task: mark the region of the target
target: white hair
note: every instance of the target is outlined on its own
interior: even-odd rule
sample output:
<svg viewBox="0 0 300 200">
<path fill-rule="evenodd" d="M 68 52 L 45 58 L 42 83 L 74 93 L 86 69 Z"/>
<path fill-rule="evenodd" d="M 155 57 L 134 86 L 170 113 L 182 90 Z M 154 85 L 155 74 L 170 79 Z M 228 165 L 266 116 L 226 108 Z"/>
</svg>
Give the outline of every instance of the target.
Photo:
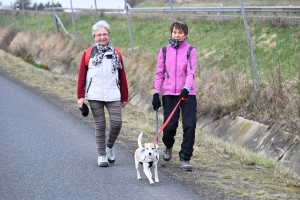
<svg viewBox="0 0 300 200">
<path fill-rule="evenodd" d="M 105 27 L 110 34 L 110 26 L 106 21 L 102 20 L 100 21 L 99 21 L 92 26 L 92 36 L 94 36 L 96 31 L 99 29 L 104 27 L 104 29 Z"/>
</svg>

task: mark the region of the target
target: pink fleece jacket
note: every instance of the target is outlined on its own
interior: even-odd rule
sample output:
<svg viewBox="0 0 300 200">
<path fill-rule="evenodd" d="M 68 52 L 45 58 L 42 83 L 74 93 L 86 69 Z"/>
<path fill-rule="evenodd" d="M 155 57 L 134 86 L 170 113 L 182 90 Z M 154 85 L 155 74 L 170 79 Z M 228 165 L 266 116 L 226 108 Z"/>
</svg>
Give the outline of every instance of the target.
<svg viewBox="0 0 300 200">
<path fill-rule="evenodd" d="M 188 87 L 190 90 L 189 95 L 196 95 L 195 85 L 194 81 L 194 77 L 196 70 L 197 51 L 194 47 L 190 53 L 190 57 L 192 65 L 191 68 L 187 56 L 187 52 L 190 45 L 184 40 L 180 45 L 178 49 L 173 48 L 170 44 L 167 45 L 166 56 L 166 68 L 167 74 L 165 73 L 164 58 L 163 53 L 161 48 L 158 55 L 156 70 L 156 76 L 154 88 L 154 93 L 160 93 L 163 95 L 179 95 L 184 87 Z M 169 77 L 166 77 L 168 73 Z"/>
</svg>

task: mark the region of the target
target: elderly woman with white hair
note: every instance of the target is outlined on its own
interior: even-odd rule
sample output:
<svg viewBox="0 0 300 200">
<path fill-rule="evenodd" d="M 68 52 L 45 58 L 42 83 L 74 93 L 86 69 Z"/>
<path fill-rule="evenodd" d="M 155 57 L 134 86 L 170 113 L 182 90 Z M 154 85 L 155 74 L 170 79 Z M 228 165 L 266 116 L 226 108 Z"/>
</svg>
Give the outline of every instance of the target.
<svg viewBox="0 0 300 200">
<path fill-rule="evenodd" d="M 115 157 L 114 144 L 120 132 L 122 124 L 122 108 L 124 108 L 128 100 L 128 87 L 122 57 L 119 50 L 111 45 L 110 40 L 110 25 L 105 21 L 100 21 L 92 26 L 92 33 L 95 43 L 93 46 L 85 50 L 82 56 L 78 77 L 77 94 L 78 102 L 78 106 L 84 116 L 88 116 L 88 112 L 83 112 L 84 108 L 88 108 L 85 104 L 85 100 L 88 100 L 94 119 L 95 133 L 95 137 L 98 149 L 98 167 L 107 167 L 111 163 L 115 163 Z M 104 107 L 108 111 L 110 123 L 110 127 L 107 140 L 105 135 L 106 129 L 106 121 Z"/>
</svg>

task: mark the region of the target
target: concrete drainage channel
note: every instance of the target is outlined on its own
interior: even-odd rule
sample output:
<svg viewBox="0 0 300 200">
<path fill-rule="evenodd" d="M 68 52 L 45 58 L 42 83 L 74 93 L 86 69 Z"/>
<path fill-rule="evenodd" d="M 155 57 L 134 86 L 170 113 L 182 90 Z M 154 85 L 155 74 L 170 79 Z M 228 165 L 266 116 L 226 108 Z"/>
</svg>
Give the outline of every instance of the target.
<svg viewBox="0 0 300 200">
<path fill-rule="evenodd" d="M 299 136 L 280 130 L 271 129 L 269 126 L 264 125 L 257 122 L 245 119 L 241 117 L 237 117 L 233 120 L 230 116 L 226 116 L 218 120 L 214 121 L 211 119 L 204 117 L 199 118 L 197 124 L 198 128 L 202 129 L 204 133 L 220 138 L 224 141 L 243 147 L 253 152 L 277 159 L 280 162 L 294 171 L 295 173 L 300 174 L 300 143 Z"/>
</svg>

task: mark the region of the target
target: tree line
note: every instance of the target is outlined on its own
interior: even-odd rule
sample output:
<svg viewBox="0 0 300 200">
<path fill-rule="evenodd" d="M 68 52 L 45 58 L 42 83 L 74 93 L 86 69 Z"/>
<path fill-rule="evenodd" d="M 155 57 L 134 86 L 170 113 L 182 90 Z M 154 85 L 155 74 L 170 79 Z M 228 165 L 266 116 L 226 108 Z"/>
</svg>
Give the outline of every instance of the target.
<svg viewBox="0 0 300 200">
<path fill-rule="evenodd" d="M 38 3 L 40 4 L 36 3 L 36 2 L 32 4 L 32 2 L 30 1 L 32 0 L 16 0 L 13 5 L 14 7 L 14 9 L 18 9 L 23 10 L 23 4 L 24 6 L 24 10 L 35 10 L 37 7 L 37 10 L 43 10 L 44 8 L 53 7 L 51 6 L 56 7 L 62 7 L 62 4 L 58 2 L 56 3 L 55 3 L 51 1 L 51 4 L 48 0 L 48 3 L 44 4 L 42 3 Z M 32 5 L 31 7 L 31 3 Z"/>
</svg>

